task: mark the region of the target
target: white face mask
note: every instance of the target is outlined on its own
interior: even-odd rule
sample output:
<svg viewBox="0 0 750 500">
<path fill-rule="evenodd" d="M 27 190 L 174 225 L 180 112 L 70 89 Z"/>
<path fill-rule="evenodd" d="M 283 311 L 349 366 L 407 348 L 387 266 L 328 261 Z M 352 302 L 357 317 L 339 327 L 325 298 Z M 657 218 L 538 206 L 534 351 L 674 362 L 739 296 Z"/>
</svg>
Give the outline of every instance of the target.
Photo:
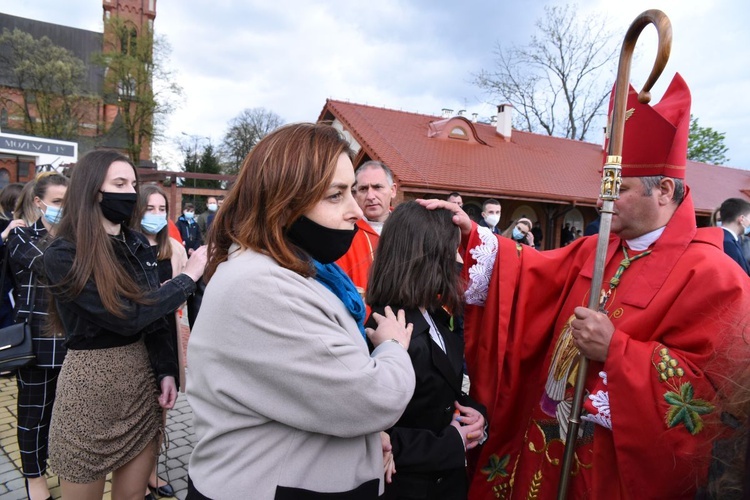
<svg viewBox="0 0 750 500">
<path fill-rule="evenodd" d="M 211 203 L 207 205 L 207 209 L 212 212 L 215 212 L 218 208 L 218 204 L 212 203 Z"/>
<path fill-rule="evenodd" d="M 497 226 L 497 223 L 498 225 L 500 219 L 500 215 L 495 214 L 486 215 L 484 219 L 488 226 L 493 227 Z"/>
</svg>

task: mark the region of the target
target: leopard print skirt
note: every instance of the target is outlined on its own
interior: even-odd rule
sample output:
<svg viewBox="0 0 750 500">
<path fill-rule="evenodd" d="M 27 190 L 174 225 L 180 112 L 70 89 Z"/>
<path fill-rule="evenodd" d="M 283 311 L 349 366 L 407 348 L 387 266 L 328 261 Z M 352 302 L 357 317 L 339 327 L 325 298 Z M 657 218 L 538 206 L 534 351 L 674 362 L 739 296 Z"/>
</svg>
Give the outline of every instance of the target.
<svg viewBox="0 0 750 500">
<path fill-rule="evenodd" d="M 58 381 L 56 398 L 53 409 L 49 440 L 49 459 L 51 468 L 64 480 L 74 483 L 88 483 L 96 481 L 129 462 L 151 444 L 157 453 L 156 441 L 163 427 L 162 410 L 158 403 L 158 392 L 144 343 L 140 341 L 123 347 L 91 350 L 68 350 Z"/>
</svg>

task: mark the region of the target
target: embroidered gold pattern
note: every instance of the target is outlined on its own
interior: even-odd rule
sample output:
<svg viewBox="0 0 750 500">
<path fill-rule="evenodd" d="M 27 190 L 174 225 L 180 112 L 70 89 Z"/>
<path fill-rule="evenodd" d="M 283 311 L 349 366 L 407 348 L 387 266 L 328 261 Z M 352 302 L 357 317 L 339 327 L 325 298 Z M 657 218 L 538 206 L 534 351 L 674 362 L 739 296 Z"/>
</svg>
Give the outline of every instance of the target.
<svg viewBox="0 0 750 500">
<path fill-rule="evenodd" d="M 533 500 L 538 498 L 540 490 L 542 479 L 542 471 L 540 470 L 535 473 L 535 474 L 532 480 L 529 490 L 527 494 L 527 500 Z"/>
</svg>

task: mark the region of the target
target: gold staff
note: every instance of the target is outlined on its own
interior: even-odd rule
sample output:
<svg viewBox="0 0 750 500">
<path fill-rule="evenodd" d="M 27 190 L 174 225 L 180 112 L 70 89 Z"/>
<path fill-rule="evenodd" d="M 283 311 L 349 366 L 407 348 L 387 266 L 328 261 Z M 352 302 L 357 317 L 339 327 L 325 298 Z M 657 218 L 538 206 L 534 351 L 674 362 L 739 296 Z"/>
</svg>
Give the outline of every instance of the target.
<svg viewBox="0 0 750 500">
<path fill-rule="evenodd" d="M 621 180 L 622 148 L 632 56 L 639 35 L 648 24 L 654 24 L 658 34 L 658 50 L 655 63 L 647 80 L 638 96 L 640 102 L 646 104 L 651 100 L 650 91 L 661 74 L 668 60 L 671 48 L 672 36 L 671 23 L 665 14 L 658 10 L 648 10 L 639 15 L 629 27 L 622 45 L 615 87 L 614 102 L 610 128 L 608 154 L 603 170 L 600 196 L 603 202 L 598 240 L 588 306 L 592 310 L 600 310 L 599 300 L 610 232 L 614 201 L 619 198 Z M 575 385 L 575 390 L 566 438 L 566 442 L 557 499 L 563 500 L 567 497 L 567 493 L 578 432 L 581 423 L 580 418 L 589 359 L 580 355 Z"/>
</svg>

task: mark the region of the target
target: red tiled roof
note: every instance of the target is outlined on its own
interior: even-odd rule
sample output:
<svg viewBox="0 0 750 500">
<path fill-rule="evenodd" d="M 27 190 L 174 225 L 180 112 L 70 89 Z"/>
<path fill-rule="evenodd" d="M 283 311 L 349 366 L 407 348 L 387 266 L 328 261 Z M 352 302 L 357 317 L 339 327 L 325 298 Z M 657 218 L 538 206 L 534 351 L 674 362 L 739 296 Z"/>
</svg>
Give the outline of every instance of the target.
<svg viewBox="0 0 750 500">
<path fill-rule="evenodd" d="M 478 142 L 428 137 L 429 124 L 443 118 L 328 99 L 321 113 L 321 119 L 329 113 L 338 118 L 371 158 L 383 161 L 391 168 L 399 181 L 400 189 L 407 191 L 454 191 L 488 197 L 509 197 L 552 202 L 572 202 L 588 205 L 595 204 L 601 182 L 602 145 L 513 130 L 510 141 L 499 135 L 493 125 L 465 121 L 476 135 Z M 692 190 L 697 212 L 708 213 L 729 197 L 746 197 L 740 190 L 750 189 L 750 171 L 693 162 L 688 162 L 687 181 Z"/>
</svg>

